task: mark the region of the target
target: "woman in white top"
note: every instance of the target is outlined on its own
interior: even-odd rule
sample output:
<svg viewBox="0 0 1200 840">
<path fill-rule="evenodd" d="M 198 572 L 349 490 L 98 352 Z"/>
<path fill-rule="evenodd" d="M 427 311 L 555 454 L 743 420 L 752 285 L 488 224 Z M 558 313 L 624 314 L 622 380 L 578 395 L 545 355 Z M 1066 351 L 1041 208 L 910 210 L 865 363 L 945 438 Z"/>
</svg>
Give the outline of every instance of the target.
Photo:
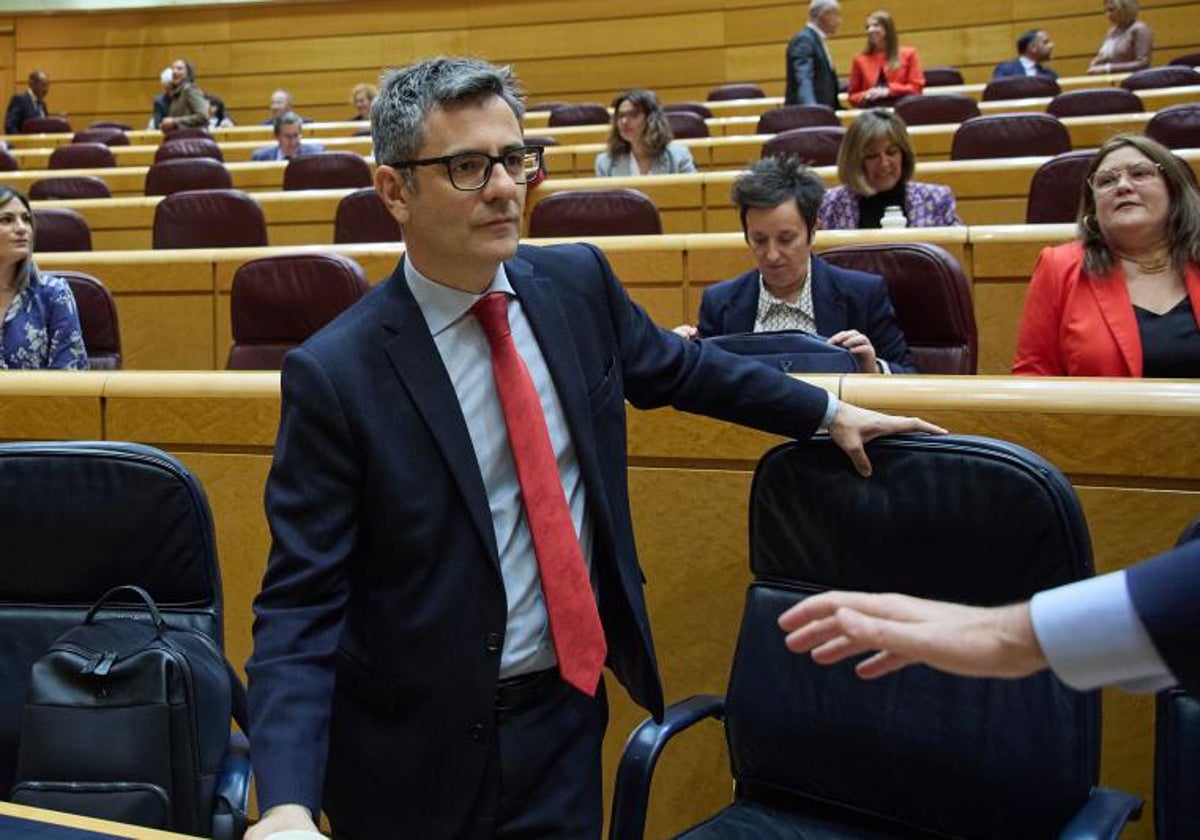
<svg viewBox="0 0 1200 840">
<path fill-rule="evenodd" d="M 606 151 L 599 154 L 595 164 L 595 174 L 600 177 L 684 173 L 697 171 L 692 156 L 688 148 L 674 141 L 668 120 L 653 91 L 645 89 L 633 89 L 619 95 L 613 102 L 613 119 Z"/>
</svg>

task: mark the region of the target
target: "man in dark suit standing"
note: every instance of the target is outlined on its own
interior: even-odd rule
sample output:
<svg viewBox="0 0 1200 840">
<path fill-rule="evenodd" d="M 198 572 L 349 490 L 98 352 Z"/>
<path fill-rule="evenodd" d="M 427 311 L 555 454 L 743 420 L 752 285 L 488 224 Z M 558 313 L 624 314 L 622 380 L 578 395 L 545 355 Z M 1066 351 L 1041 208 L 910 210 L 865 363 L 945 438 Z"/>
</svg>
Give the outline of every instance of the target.
<svg viewBox="0 0 1200 840">
<path fill-rule="evenodd" d="M 1042 64 L 1051 59 L 1054 45 L 1047 32 L 1043 30 L 1029 30 L 1021 35 L 1016 42 L 1017 58 L 998 64 L 994 69 L 993 78 L 1020 76 L 1041 76 L 1056 80 L 1058 73 Z"/>
<path fill-rule="evenodd" d="M 827 38 L 835 34 L 840 24 L 841 14 L 838 0 L 811 0 L 808 13 L 808 24 L 790 40 L 787 49 L 785 104 L 821 104 L 836 109 L 838 105 L 838 80 Z"/>
<path fill-rule="evenodd" d="M 23 122 L 31 117 L 46 117 L 48 113 L 44 99 L 48 92 L 50 84 L 48 76 L 44 71 L 34 70 L 28 77 L 28 89 L 25 93 L 13 95 L 8 104 L 5 122 L 5 133 L 10 134 L 20 133 Z"/>
<path fill-rule="evenodd" d="M 643 408 L 670 405 L 794 436 L 807 436 L 823 425 L 865 474 L 863 443 L 883 433 L 940 430 L 920 421 L 863 411 L 769 368 L 682 339 L 655 326 L 628 298 L 599 250 L 586 245 L 518 246 L 526 186 L 540 172 L 541 148 L 525 146 L 520 120 L 523 109 L 511 72 L 473 59 L 437 58 L 387 73 L 372 110 L 377 192 L 404 230 L 406 255 L 392 276 L 283 361 L 281 424 L 265 498 L 273 541 L 262 591 L 255 602 L 254 651 L 249 663 L 250 733 L 263 820 L 246 838 L 256 840 L 286 828 L 309 829 L 322 806 L 339 837 L 597 837 L 602 823 L 600 755 L 607 714 L 601 667 L 606 664 L 640 704 L 661 716 L 663 703 L 633 537 L 626 481 L 626 401 Z"/>
</svg>

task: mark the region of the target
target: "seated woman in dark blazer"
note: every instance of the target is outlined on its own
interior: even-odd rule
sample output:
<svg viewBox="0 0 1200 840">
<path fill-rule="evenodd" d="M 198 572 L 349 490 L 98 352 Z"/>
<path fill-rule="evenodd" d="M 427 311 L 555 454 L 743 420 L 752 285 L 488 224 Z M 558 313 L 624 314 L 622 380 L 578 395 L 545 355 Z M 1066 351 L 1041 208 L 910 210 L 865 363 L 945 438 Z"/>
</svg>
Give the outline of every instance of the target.
<svg viewBox="0 0 1200 840">
<path fill-rule="evenodd" d="M 736 333 L 799 329 L 829 337 L 829 343 L 846 347 L 855 357 L 861 372 L 916 373 L 916 365 L 898 323 L 883 277 L 834 267 L 810 252 L 824 189 L 821 179 L 794 158 L 767 157 L 757 162 L 733 183 L 732 198 L 739 209 L 744 234 L 758 267 L 738 277 L 711 286 L 703 293 L 698 327 L 682 326 L 675 331 L 690 338 Z"/>
</svg>

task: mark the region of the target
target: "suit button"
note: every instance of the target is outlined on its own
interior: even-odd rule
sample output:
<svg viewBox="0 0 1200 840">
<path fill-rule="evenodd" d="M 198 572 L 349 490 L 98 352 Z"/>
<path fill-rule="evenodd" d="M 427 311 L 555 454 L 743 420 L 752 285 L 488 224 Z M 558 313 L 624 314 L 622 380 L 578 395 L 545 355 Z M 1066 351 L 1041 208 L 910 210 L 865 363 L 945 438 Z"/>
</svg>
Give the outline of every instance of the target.
<svg viewBox="0 0 1200 840">
<path fill-rule="evenodd" d="M 472 740 L 477 743 L 482 743 L 486 733 L 486 728 L 484 724 L 476 722 L 469 727 L 469 735 Z"/>
<path fill-rule="evenodd" d="M 488 633 L 485 638 L 485 648 L 488 653 L 497 653 L 502 650 L 503 642 L 503 635 L 498 633 Z"/>
</svg>

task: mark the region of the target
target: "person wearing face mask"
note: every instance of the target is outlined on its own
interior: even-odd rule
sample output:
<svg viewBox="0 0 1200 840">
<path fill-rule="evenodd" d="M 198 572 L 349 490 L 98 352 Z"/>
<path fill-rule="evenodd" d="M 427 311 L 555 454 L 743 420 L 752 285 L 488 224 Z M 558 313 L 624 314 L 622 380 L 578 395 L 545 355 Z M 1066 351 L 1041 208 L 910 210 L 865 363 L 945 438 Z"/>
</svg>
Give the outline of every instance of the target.
<svg viewBox="0 0 1200 840">
<path fill-rule="evenodd" d="M 737 333 L 798 330 L 829 337 L 828 342 L 850 350 L 863 373 L 916 373 L 916 364 L 900 328 L 883 277 L 831 266 L 810 252 L 824 186 L 817 175 L 792 157 L 770 157 L 760 160 L 734 182 L 731 198 L 739 209 L 744 235 L 757 264 L 755 269 L 704 290 L 697 327 L 682 325 L 674 331 L 690 339 Z"/>
<path fill-rule="evenodd" d="M 865 50 L 854 57 L 849 82 L 849 98 L 852 105 L 858 107 L 889 103 L 903 96 L 921 94 L 926 83 L 919 56 L 915 48 L 900 46 L 894 22 L 890 13 L 880 10 L 868 16 L 866 24 L 867 41 Z"/>
<path fill-rule="evenodd" d="M 69 284 L 61 278 L 40 273 L 34 260 L 35 222 L 27 197 L 11 187 L 0 187 L 0 369 L 56 369 L 87 370 L 88 362 L 75 303 Z"/>
<path fill-rule="evenodd" d="M 837 165 L 840 184 L 825 194 L 818 216 L 821 227 L 828 229 L 857 229 L 880 228 L 887 207 L 899 207 L 908 227 L 936 227 L 961 225 L 956 213 L 955 197 L 950 187 L 911 180 L 915 169 L 915 157 L 906 127 L 902 119 L 888 109 L 876 108 L 861 113 L 848 128 L 839 150 Z"/>
<path fill-rule="evenodd" d="M 1023 375 L 1200 378 L 1200 195 L 1184 164 L 1159 143 L 1139 135 L 1118 135 L 1103 143 L 1089 169 L 1078 213 L 1078 237 L 1072 242 L 1043 249 L 1034 270 L 1020 324 L 1013 373 Z"/>
<path fill-rule="evenodd" d="M 654 92 L 646 89 L 633 89 L 619 95 L 613 102 L 613 119 L 606 150 L 598 155 L 595 164 L 595 174 L 599 177 L 686 173 L 696 171 L 692 155 L 686 146 L 674 141 L 670 126 Z"/>
<path fill-rule="evenodd" d="M 208 125 L 208 104 L 202 92 L 195 84 L 196 73 L 194 66 L 190 61 L 181 58 L 175 60 L 171 66 L 172 77 L 171 88 L 166 92 L 167 100 L 166 116 L 160 121 L 160 127 L 165 133 L 179 127 L 202 127 Z"/>
</svg>

